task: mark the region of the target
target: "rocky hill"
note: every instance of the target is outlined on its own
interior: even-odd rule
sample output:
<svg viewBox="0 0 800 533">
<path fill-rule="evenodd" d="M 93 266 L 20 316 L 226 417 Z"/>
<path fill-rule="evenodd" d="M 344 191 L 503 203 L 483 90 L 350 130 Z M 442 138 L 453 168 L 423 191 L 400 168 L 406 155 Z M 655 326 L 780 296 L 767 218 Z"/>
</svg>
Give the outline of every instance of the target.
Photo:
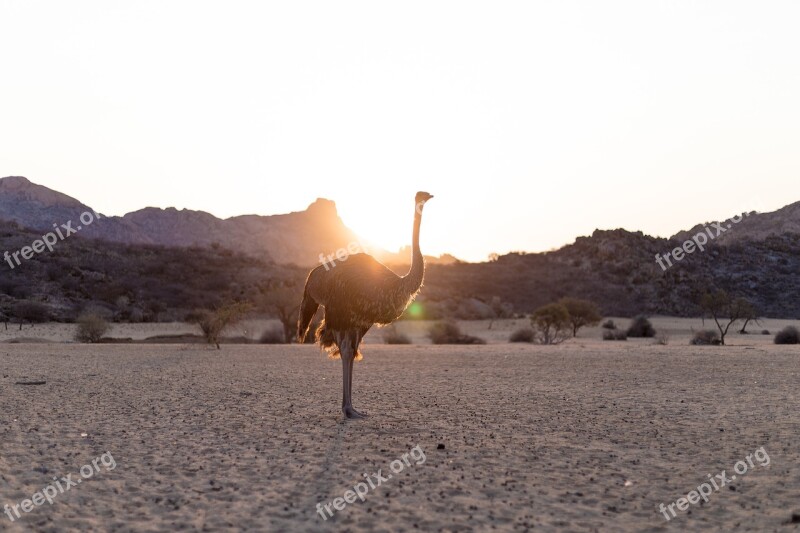
<svg viewBox="0 0 800 533">
<path fill-rule="evenodd" d="M 758 241 L 788 233 L 800 234 L 800 202 L 796 202 L 773 212 L 762 213 L 752 212 L 733 215 L 724 221 L 707 222 L 676 234 L 671 238 L 682 242 L 691 238 L 701 232 L 710 230 L 716 242 L 723 244 L 753 240 Z M 719 226 L 715 227 L 713 222 L 718 222 Z"/>
<path fill-rule="evenodd" d="M 148 208 L 120 217 L 104 217 L 51 251 L 39 254 L 16 269 L 0 262 L 0 314 L 11 315 L 19 302 L 38 302 L 47 305 L 53 318 L 67 321 L 88 306 L 104 309 L 116 319 L 180 319 L 194 307 L 210 307 L 232 299 L 260 300 L 266 313 L 274 286 L 286 287 L 292 301 L 300 299 L 303 278 L 322 253 L 330 253 L 357 238 L 339 219 L 334 202 L 319 199 L 302 212 L 267 217 L 247 215 L 224 220 L 199 211 Z M 667 240 L 624 230 L 598 231 L 558 250 L 545 253 L 512 253 L 486 263 L 430 264 L 424 290 L 414 315 L 425 318 L 482 318 L 527 312 L 566 295 L 597 301 L 606 315 L 632 316 L 640 313 L 682 316 L 699 316 L 698 297 L 716 287 L 752 301 L 762 316 L 800 319 L 800 202 L 771 213 L 751 213 L 715 239 L 667 267 L 659 266 L 655 256 L 663 256 L 706 227 L 702 224 Z M 19 250 L 52 228 L 52 224 L 75 220 L 91 208 L 72 198 L 17 177 L 0 179 L 0 218 L 10 221 L 0 226 L 0 252 Z"/>
<path fill-rule="evenodd" d="M 572 244 L 553 252 L 532 254 L 511 254 L 500 256 L 495 262 L 475 264 L 457 264 L 445 267 L 431 266 L 426 284 L 426 298 L 441 301 L 469 298 L 489 303 L 494 298 L 512 305 L 516 311 L 527 312 L 567 295 L 596 301 L 606 315 L 631 316 L 639 314 L 685 316 L 700 316 L 698 300 L 706 291 L 721 288 L 736 296 L 747 298 L 763 316 L 800 319 L 800 279 L 796 276 L 800 268 L 800 234 L 787 233 L 762 240 L 745 240 L 727 245 L 714 243 L 703 252 L 696 251 L 664 270 L 655 261 L 656 254 L 663 254 L 681 245 L 682 241 L 651 237 L 640 233 L 620 229 L 608 231 L 597 230 L 589 237 L 580 237 Z"/>
<path fill-rule="evenodd" d="M 338 214 L 335 203 L 325 199 L 317 199 L 305 211 L 271 216 L 249 215 L 220 219 L 206 212 L 171 208 L 163 209 L 150 207 L 118 217 L 107 217 L 101 214 L 100 218 L 80 230 L 81 237 L 127 244 L 146 244 L 181 247 L 202 246 L 222 246 L 228 249 L 282 264 L 294 264 L 308 266 L 318 264 L 320 254 L 326 255 L 357 241 L 355 233 L 345 226 Z M 71 197 L 31 182 L 23 177 L 14 176 L 0 179 L 0 220 L 13 221 L 23 227 L 39 231 L 50 231 L 54 225 L 72 221 L 74 227 L 81 225 L 78 221 L 81 214 L 95 210 Z M 370 251 L 386 262 L 399 265 L 408 263 L 410 253 L 394 254 L 377 249 Z M 453 262 L 455 258 L 445 257 L 442 262 Z"/>
</svg>

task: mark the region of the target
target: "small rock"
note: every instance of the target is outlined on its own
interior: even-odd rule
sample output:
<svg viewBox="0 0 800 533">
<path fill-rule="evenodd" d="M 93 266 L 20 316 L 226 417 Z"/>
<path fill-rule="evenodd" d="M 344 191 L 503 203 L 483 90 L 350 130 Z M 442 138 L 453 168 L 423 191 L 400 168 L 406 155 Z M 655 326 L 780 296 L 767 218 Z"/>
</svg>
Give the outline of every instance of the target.
<svg viewBox="0 0 800 533">
<path fill-rule="evenodd" d="M 445 449 L 445 445 L 442 443 L 441 443 L 437 445 L 437 450 L 443 450 Z"/>
</svg>

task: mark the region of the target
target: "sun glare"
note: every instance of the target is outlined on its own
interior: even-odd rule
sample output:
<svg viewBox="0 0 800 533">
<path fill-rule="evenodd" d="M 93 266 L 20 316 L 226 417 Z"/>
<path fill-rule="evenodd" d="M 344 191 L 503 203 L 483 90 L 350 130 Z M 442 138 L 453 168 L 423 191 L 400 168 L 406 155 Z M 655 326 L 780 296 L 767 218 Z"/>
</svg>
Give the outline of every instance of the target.
<svg viewBox="0 0 800 533">
<path fill-rule="evenodd" d="M 382 211 L 364 208 L 356 205 L 351 207 L 344 204 L 339 208 L 339 213 L 345 225 L 357 234 L 363 241 L 364 247 L 376 246 L 390 252 L 398 252 L 401 248 L 411 245 L 412 231 L 413 211 L 410 206 L 402 215 L 400 207 L 394 208 L 387 207 Z M 424 235 L 421 242 L 426 242 Z"/>
</svg>

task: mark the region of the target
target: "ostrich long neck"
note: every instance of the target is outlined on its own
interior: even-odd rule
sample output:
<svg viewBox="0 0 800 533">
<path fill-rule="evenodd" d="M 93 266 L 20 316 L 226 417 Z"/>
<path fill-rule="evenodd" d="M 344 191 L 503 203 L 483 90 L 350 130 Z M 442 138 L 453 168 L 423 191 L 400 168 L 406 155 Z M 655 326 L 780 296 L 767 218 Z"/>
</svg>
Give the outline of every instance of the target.
<svg viewBox="0 0 800 533">
<path fill-rule="evenodd" d="M 412 243 L 412 262 L 408 273 L 402 279 L 405 292 L 412 294 L 416 293 L 422 285 L 424 274 L 425 265 L 423 256 L 420 250 L 419 242 L 419 238 L 421 222 L 421 214 L 422 208 L 415 208 Z"/>
</svg>

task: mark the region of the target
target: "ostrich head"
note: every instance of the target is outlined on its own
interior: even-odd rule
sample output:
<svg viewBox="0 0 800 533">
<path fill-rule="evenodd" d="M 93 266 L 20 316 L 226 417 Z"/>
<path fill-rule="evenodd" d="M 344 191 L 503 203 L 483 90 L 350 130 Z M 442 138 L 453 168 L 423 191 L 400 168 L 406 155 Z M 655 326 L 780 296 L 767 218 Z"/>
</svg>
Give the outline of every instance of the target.
<svg viewBox="0 0 800 533">
<path fill-rule="evenodd" d="M 433 198 L 433 195 L 426 192 L 421 191 L 416 193 L 415 201 L 417 212 L 421 213 L 422 209 L 427 201 Z"/>
</svg>

